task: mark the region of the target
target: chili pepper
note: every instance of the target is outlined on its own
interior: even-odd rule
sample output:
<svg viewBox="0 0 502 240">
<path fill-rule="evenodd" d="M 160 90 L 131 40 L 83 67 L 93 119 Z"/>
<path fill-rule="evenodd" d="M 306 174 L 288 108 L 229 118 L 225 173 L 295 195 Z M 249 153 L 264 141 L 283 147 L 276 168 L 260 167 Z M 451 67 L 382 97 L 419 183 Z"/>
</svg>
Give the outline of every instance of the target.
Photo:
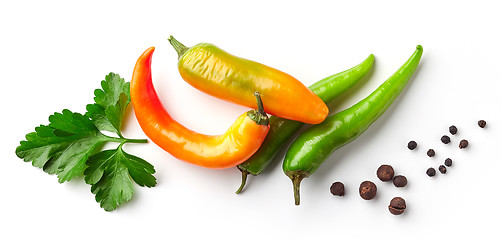
<svg viewBox="0 0 502 240">
<path fill-rule="evenodd" d="M 419 44 L 412 56 L 394 74 L 367 97 L 351 107 L 329 117 L 322 123 L 314 126 L 305 131 L 292 143 L 287 152 L 283 164 L 283 169 L 285 174 L 291 179 L 293 183 L 295 202 L 297 206 L 300 202 L 300 194 L 299 189 L 301 180 L 313 174 L 326 159 L 337 149 L 349 143 L 355 139 L 368 129 L 372 123 L 378 119 L 392 103 L 406 85 L 418 66 L 423 50 Z"/>
<path fill-rule="evenodd" d="M 151 69 L 151 59 L 155 48 L 151 47 L 142 54 L 137 61 L 133 74 L 130 86 L 131 99 L 136 117 L 142 129 L 149 138 L 160 147 L 178 159 L 201 166 L 211 168 L 226 168 L 235 166 L 249 158 L 260 146 L 268 132 L 269 128 L 268 118 L 266 114 L 263 110 L 259 94 L 256 95 L 258 106 L 258 110 L 252 110 L 240 116 L 224 134 L 211 136 L 197 133 L 188 129 L 173 119 L 166 110 L 158 97 L 152 82 Z"/>
<path fill-rule="evenodd" d="M 242 173 L 242 180 L 240 188 L 235 193 L 240 193 L 245 185 L 248 174 L 258 175 L 264 171 L 273 160 L 282 147 L 303 125 L 303 123 L 274 116 L 270 116 L 270 130 L 261 147 L 251 158 L 237 166 Z M 328 105 L 337 97 L 353 86 L 368 73 L 372 67 L 374 60 L 373 54 L 370 54 L 365 60 L 358 65 L 352 68 L 325 78 L 308 87 Z"/>
<path fill-rule="evenodd" d="M 169 41 L 179 55 L 178 68 L 180 74 L 185 81 L 197 89 L 215 97 L 241 105 L 249 107 L 255 107 L 255 101 L 252 97 L 253 92 L 259 92 L 263 100 L 265 111 L 269 114 L 306 123 L 315 124 L 322 122 L 327 116 L 329 111 L 325 103 L 316 95 L 298 80 L 283 72 L 256 62 L 237 57 L 228 53 L 214 45 L 206 43 L 200 43 L 190 48 L 186 47 L 171 36 Z"/>
</svg>

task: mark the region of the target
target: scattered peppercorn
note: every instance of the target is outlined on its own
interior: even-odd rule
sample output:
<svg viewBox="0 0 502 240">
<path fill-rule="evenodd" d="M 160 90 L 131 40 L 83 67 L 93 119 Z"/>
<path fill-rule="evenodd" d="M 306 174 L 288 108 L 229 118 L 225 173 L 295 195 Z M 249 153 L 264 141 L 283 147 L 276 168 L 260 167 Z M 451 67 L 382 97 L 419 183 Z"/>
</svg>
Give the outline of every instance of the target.
<svg viewBox="0 0 502 240">
<path fill-rule="evenodd" d="M 486 125 L 486 121 L 484 120 L 479 120 L 478 122 L 478 126 L 482 128 L 484 128 Z"/>
<path fill-rule="evenodd" d="M 359 189 L 359 193 L 362 198 L 366 200 L 370 200 L 374 198 L 376 195 L 377 191 L 377 187 L 373 182 L 369 181 L 365 181 L 361 183 Z"/>
<path fill-rule="evenodd" d="M 468 142 L 468 141 L 464 139 L 462 140 L 461 140 L 459 144 L 459 148 L 462 149 L 467 148 L 469 143 Z"/>
<path fill-rule="evenodd" d="M 450 137 L 449 137 L 445 135 L 441 137 L 441 142 L 445 144 L 447 144 L 451 142 L 451 141 Z"/>
<path fill-rule="evenodd" d="M 457 133 L 458 129 L 456 128 L 457 127 L 453 125 L 449 127 L 449 132 L 453 135 L 455 135 Z"/>
<path fill-rule="evenodd" d="M 445 166 L 444 165 L 440 165 L 438 169 L 439 169 L 439 171 L 443 174 L 447 173 L 445 172 L 447 171 Z"/>
<path fill-rule="evenodd" d="M 413 150 L 417 147 L 417 143 L 414 141 L 410 141 L 408 144 L 408 149 Z"/>
<path fill-rule="evenodd" d="M 404 199 L 400 197 L 395 197 L 390 201 L 390 206 L 389 204 L 388 208 L 391 213 L 395 215 L 399 215 L 403 213 L 405 211 L 406 207 L 406 203 Z"/>
<path fill-rule="evenodd" d="M 397 176 L 395 176 L 393 180 L 393 183 L 395 187 L 403 187 L 407 185 L 407 178 L 405 176 L 399 175 Z"/>
<path fill-rule="evenodd" d="M 446 159 L 445 160 L 444 165 L 446 165 L 448 167 L 452 166 L 452 159 L 448 158 Z"/>
<path fill-rule="evenodd" d="M 380 180 L 385 182 L 388 181 L 392 180 L 392 179 L 394 176 L 394 170 L 392 166 L 388 165 L 381 165 L 377 170 L 377 176 Z"/>
<path fill-rule="evenodd" d="M 434 168 L 430 167 L 432 168 L 428 168 L 426 172 L 426 174 L 430 177 L 431 177 L 435 176 L 436 172 Z"/>
<path fill-rule="evenodd" d="M 430 157 L 434 157 L 435 155 L 435 151 L 433 149 L 429 149 L 427 152 L 427 155 Z"/>
<path fill-rule="evenodd" d="M 344 184 L 340 182 L 335 182 L 331 185 L 330 190 L 330 192 L 334 195 L 339 196 L 343 196 L 345 195 Z"/>
</svg>

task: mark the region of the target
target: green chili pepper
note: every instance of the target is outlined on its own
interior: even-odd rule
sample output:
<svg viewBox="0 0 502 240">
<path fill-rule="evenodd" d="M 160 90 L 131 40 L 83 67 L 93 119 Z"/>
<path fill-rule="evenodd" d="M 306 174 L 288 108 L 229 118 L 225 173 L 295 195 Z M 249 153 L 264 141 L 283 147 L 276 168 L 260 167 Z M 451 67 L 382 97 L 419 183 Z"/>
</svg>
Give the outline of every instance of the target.
<svg viewBox="0 0 502 240">
<path fill-rule="evenodd" d="M 300 198 L 299 189 L 301 180 L 313 174 L 326 159 L 336 150 L 354 140 L 370 127 L 371 124 L 379 118 L 393 102 L 406 85 L 418 66 L 423 50 L 419 44 L 412 56 L 394 74 L 367 97 L 351 107 L 329 117 L 321 124 L 315 125 L 304 132 L 292 143 L 287 152 L 283 164 L 283 171 L 292 180 L 294 190 L 295 204 L 299 206 Z"/>
<path fill-rule="evenodd" d="M 260 149 L 249 159 L 245 162 L 237 166 L 242 173 L 242 183 L 236 193 L 240 193 L 245 185 L 248 174 L 256 175 L 260 174 L 273 160 L 281 148 L 291 136 L 295 134 L 303 125 L 303 123 L 274 116 L 270 116 L 270 130 Z M 373 54 L 370 54 L 365 60 L 358 65 L 352 68 L 342 72 L 325 78 L 308 87 L 327 104 L 353 86 L 368 73 L 372 67 L 374 60 Z"/>
</svg>

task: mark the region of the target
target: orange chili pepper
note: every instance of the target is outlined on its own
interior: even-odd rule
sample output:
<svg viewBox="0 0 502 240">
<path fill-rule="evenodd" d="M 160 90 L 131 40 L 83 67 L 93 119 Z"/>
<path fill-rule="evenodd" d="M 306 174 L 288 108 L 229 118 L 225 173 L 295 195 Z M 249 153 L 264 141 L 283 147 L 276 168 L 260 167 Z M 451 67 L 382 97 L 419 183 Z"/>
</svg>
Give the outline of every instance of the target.
<svg viewBox="0 0 502 240">
<path fill-rule="evenodd" d="M 188 129 L 173 119 L 166 110 L 158 97 L 152 82 L 151 67 L 151 59 L 155 48 L 151 47 L 142 54 L 137 61 L 133 74 L 130 86 L 131 99 L 136 117 L 145 134 L 157 145 L 178 159 L 197 165 L 209 168 L 226 168 L 233 167 L 245 161 L 257 151 L 268 133 L 269 127 L 268 118 L 264 111 L 259 93 L 255 93 L 258 109 L 249 111 L 238 118 L 224 134 L 218 135 L 207 135 L 198 133 Z"/>
<path fill-rule="evenodd" d="M 232 55 L 212 44 L 201 43 L 189 48 L 185 46 L 170 36 L 169 41 L 179 55 L 178 64 L 178 69 L 183 79 L 192 86 L 201 91 L 218 98 L 244 106 L 253 107 L 255 103 L 251 93 L 259 92 L 263 100 L 265 111 L 270 114 L 279 117 L 311 124 L 317 124 L 321 122 L 327 117 L 329 110 L 324 102 L 314 93 L 298 80 L 290 75 L 268 66 Z"/>
</svg>

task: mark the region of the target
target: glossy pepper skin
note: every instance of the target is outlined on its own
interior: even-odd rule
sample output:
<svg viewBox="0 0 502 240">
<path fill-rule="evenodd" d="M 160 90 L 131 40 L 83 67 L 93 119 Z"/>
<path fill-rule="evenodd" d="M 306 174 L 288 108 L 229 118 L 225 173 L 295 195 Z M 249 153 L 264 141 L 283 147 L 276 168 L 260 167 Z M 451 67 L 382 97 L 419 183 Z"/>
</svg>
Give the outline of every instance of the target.
<svg viewBox="0 0 502 240">
<path fill-rule="evenodd" d="M 311 124 L 317 124 L 321 122 L 327 117 L 329 110 L 325 103 L 316 95 L 298 80 L 283 72 L 256 62 L 234 56 L 211 44 L 201 43 L 189 48 L 186 47 L 171 36 L 169 40 L 179 55 L 178 64 L 179 73 L 185 81 L 197 89 L 208 94 L 224 100 L 248 107 L 255 107 L 255 101 L 251 95 L 255 92 L 259 92 L 263 100 L 265 111 L 270 114 L 275 116 Z"/>
<path fill-rule="evenodd" d="M 274 116 L 270 116 L 270 130 L 261 147 L 255 154 L 246 161 L 237 166 L 242 173 L 242 181 L 240 186 L 236 193 L 240 193 L 246 183 L 247 175 L 258 175 L 264 171 L 273 160 L 282 147 L 304 124 L 300 122 L 281 118 Z M 365 60 L 358 65 L 352 68 L 325 78 L 308 87 L 328 105 L 337 97 L 353 86 L 369 72 L 373 65 L 374 59 L 374 55 L 370 54 Z"/>
<path fill-rule="evenodd" d="M 233 167 L 249 158 L 259 147 L 263 141 L 269 130 L 268 118 L 262 108 L 259 94 L 256 95 L 259 110 L 252 110 L 245 113 L 238 118 L 224 134 L 214 136 L 201 134 L 188 129 L 173 119 L 166 110 L 157 95 L 152 82 L 151 65 L 152 56 L 154 49 L 152 46 L 142 54 L 137 61 L 133 74 L 130 87 L 131 99 L 136 117 L 142 129 L 145 133 L 153 142 L 178 159 L 200 166 L 210 168 L 226 168 Z"/>
<path fill-rule="evenodd" d="M 285 156 L 283 164 L 283 171 L 292 181 L 294 190 L 295 204 L 299 205 L 300 201 L 299 188 L 301 180 L 313 174 L 326 159 L 336 150 L 354 140 L 370 127 L 370 125 L 380 117 L 399 95 L 415 71 L 420 61 L 423 50 L 419 44 L 412 56 L 394 74 L 367 97 L 351 107 L 327 118 L 323 123 L 313 126 L 301 134 L 290 146 Z"/>
</svg>

